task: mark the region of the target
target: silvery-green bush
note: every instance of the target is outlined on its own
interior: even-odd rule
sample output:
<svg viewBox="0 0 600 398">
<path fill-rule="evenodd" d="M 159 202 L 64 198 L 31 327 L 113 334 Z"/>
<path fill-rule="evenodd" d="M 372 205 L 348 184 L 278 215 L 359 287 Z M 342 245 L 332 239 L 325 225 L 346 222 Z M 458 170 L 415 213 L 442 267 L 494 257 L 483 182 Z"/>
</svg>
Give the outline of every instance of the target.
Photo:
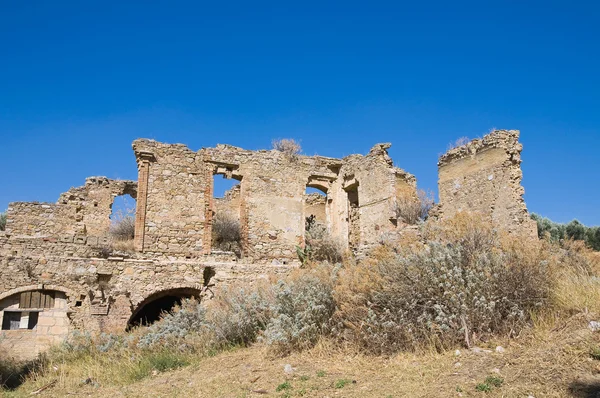
<svg viewBox="0 0 600 398">
<path fill-rule="evenodd" d="M 273 314 L 272 299 L 268 287 L 264 287 L 229 289 L 223 289 L 217 302 L 210 309 L 209 316 L 209 326 L 213 331 L 220 345 L 247 345 L 255 341 L 260 333 L 266 328 Z"/>
<path fill-rule="evenodd" d="M 332 315 L 335 310 L 335 303 L 332 286 L 315 275 L 307 274 L 294 281 L 286 282 L 281 281 L 273 287 L 274 293 L 273 314 L 264 333 L 264 339 L 266 343 L 281 352 L 287 352 L 293 349 L 300 349 L 312 346 L 318 341 L 319 337 L 328 331 Z"/>
<path fill-rule="evenodd" d="M 148 327 L 139 339 L 138 347 L 172 346 L 185 349 L 192 336 L 201 337 L 206 348 L 215 349 L 238 345 L 247 346 L 260 338 L 279 352 L 308 347 L 314 344 L 322 334 L 326 332 L 335 307 L 332 286 L 315 275 L 305 274 L 293 280 L 282 280 L 273 285 L 258 285 L 252 288 L 234 288 L 224 289 L 216 300 L 206 307 L 194 301 L 185 301 L 179 309 L 166 315 L 159 321 Z"/>
<path fill-rule="evenodd" d="M 137 344 L 139 348 L 144 348 L 159 345 L 179 344 L 185 338 L 189 335 L 198 333 L 204 331 L 209 326 L 206 320 L 206 309 L 195 300 L 185 300 L 180 308 L 172 312 L 165 314 L 161 320 L 151 325 L 140 338 Z"/>
<path fill-rule="evenodd" d="M 417 347 L 422 344 L 434 343 L 439 349 L 491 335 L 505 333 L 517 333 L 529 318 L 531 310 L 541 305 L 547 300 L 550 284 L 545 262 L 523 264 L 510 253 L 496 251 L 486 245 L 451 245 L 432 242 L 426 250 L 407 256 L 398 255 L 379 261 L 377 271 L 383 281 L 381 290 L 369 292 L 365 301 L 367 308 L 363 319 L 337 319 L 341 322 L 360 324 L 354 336 L 364 348 L 373 353 L 384 354 Z"/>
</svg>

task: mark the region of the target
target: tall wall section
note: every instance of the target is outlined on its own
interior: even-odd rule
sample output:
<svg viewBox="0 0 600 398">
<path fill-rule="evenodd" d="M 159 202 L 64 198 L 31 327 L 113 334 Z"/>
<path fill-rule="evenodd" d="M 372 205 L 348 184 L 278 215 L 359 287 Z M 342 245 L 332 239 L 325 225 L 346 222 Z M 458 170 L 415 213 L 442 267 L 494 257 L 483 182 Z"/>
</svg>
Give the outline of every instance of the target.
<svg viewBox="0 0 600 398">
<path fill-rule="evenodd" d="M 535 223 L 529 216 L 523 196 L 525 191 L 521 185 L 522 175 L 521 166 L 521 152 L 523 148 L 519 141 L 519 130 L 496 130 L 480 139 L 476 139 L 465 145 L 452 149 L 439 159 L 439 185 L 440 213 L 441 217 L 451 217 L 461 211 L 477 212 L 488 217 L 497 228 L 510 232 L 533 237 L 537 236 L 537 228 Z"/>
</svg>

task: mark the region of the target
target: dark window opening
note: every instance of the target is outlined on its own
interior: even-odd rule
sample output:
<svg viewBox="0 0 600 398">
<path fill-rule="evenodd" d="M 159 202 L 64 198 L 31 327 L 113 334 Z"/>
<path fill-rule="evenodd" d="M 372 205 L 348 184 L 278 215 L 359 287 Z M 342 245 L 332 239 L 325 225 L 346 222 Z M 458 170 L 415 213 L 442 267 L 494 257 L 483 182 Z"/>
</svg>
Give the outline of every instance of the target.
<svg viewBox="0 0 600 398">
<path fill-rule="evenodd" d="M 25 329 L 25 327 L 22 328 L 21 326 L 26 320 L 27 324 L 26 329 L 32 330 L 36 328 L 38 322 L 39 316 L 39 312 L 22 312 L 4 311 L 2 323 L 2 330 L 16 330 Z"/>
<path fill-rule="evenodd" d="M 32 330 L 33 329 L 37 326 L 39 315 L 39 313 L 37 312 L 30 312 L 29 315 L 28 325 L 28 329 Z"/>
<path fill-rule="evenodd" d="M 348 240 L 350 248 L 355 249 L 360 245 L 360 209 L 359 202 L 358 187 L 353 187 L 347 190 L 348 204 Z"/>
<path fill-rule="evenodd" d="M 20 327 L 21 312 L 6 312 L 5 310 L 2 323 L 2 330 L 18 330 Z"/>
<path fill-rule="evenodd" d="M 198 296 L 200 292 L 189 289 L 176 289 L 174 290 L 168 291 L 154 299 L 149 299 L 146 303 L 141 305 L 138 311 L 134 313 L 128 324 L 127 330 L 137 326 L 148 326 L 161 319 L 163 314 L 172 312 L 175 307 L 181 305 L 183 300 Z"/>
</svg>

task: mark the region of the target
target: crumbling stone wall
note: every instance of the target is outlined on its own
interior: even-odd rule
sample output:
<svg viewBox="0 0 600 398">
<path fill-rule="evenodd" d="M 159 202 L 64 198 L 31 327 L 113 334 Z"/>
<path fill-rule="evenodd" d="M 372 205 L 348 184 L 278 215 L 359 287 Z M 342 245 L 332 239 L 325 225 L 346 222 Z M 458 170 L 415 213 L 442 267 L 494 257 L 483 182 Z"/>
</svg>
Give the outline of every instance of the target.
<svg viewBox="0 0 600 398">
<path fill-rule="evenodd" d="M 521 185 L 522 173 L 520 166 L 522 146 L 518 140 L 520 134 L 518 130 L 496 130 L 480 139 L 476 139 L 465 145 L 452 149 L 439 159 L 439 179 L 440 217 L 450 217 L 461 211 L 478 212 L 488 216 L 495 226 L 508 232 L 522 234 L 533 237 L 537 236 L 537 225 L 529 216 L 523 197 L 524 189 Z"/>
<path fill-rule="evenodd" d="M 7 211 L 7 219 L 6 234 L 18 237 L 53 237 L 65 235 L 94 236 L 108 236 L 112 207 L 115 197 L 128 194 L 135 198 L 137 193 L 137 183 L 133 181 L 117 180 L 112 180 L 105 177 L 88 177 L 84 186 L 73 188 L 61 195 L 56 204 L 32 202 L 34 203 L 20 202 L 11 203 Z"/>
<path fill-rule="evenodd" d="M 398 234 L 405 230 L 394 210 L 399 198 L 416 196 L 415 177 L 394 165 L 387 152 L 391 144 L 377 144 L 365 155 L 353 155 L 340 159 L 317 156 L 290 155 L 274 150 L 250 151 L 227 145 L 193 151 L 181 144 L 167 144 L 141 138 L 133 143 L 138 169 L 138 181 L 122 181 L 99 177 L 88 177 L 84 186 L 70 189 L 55 204 L 33 203 L 13 203 L 9 205 L 6 232 L 0 231 L 0 323 L 4 309 L 14 306 L 16 295 L 29 291 L 57 291 L 64 303 L 41 316 L 36 330 L 10 330 L 0 347 L 18 355 L 35 354 L 73 329 L 83 329 L 94 332 L 123 330 L 146 305 L 167 294 L 205 295 L 212 284 L 225 284 L 241 280 L 248 282 L 287 272 L 299 263 L 295 248 L 305 245 L 305 219 L 313 213 L 326 225 L 332 237 L 358 255 L 363 255 L 387 233 Z M 522 197 L 520 158 L 521 147 L 517 131 L 498 131 L 449 152 L 440 159 L 440 194 L 439 217 L 449 217 L 461 210 L 478 211 L 488 215 L 495 224 L 510 231 L 535 235 L 535 224 L 529 218 Z M 109 235 L 111 207 L 115 197 L 126 193 L 136 198 L 135 251 L 116 251 Z M 212 251 L 211 232 L 214 213 L 222 210 L 240 217 L 242 241 L 242 259 L 233 253 Z M 221 199 L 214 199 L 213 179 L 217 174 L 240 182 Z M 306 195 L 307 187 L 320 189 L 325 195 Z"/>
<path fill-rule="evenodd" d="M 250 151 L 228 145 L 219 145 L 215 148 L 204 148 L 195 153 L 181 144 L 171 145 L 148 140 L 136 140 L 133 146 L 138 160 L 140 196 L 138 202 L 136 237 L 139 249 L 145 252 L 164 253 L 192 256 L 211 253 L 212 216 L 220 205 L 241 216 L 243 255 L 249 261 L 274 261 L 282 263 L 297 262 L 296 247 L 304 245 L 306 209 L 305 187 L 316 187 L 327 193 L 325 208 L 325 218 L 332 232 L 343 242 L 348 244 L 349 204 L 347 190 L 351 188 L 346 179 L 363 182 L 359 190 L 365 206 L 357 206 L 353 211 L 358 246 L 374 242 L 380 229 L 393 227 L 391 205 L 399 182 L 414 187 L 414 177 L 394 168 L 387 154 L 387 146 L 377 146 L 366 156 L 357 155 L 343 160 L 318 156 L 311 157 L 299 155 L 291 156 L 275 150 Z M 213 175 L 220 175 L 240 181 L 235 202 L 217 201 L 213 198 Z"/>
</svg>

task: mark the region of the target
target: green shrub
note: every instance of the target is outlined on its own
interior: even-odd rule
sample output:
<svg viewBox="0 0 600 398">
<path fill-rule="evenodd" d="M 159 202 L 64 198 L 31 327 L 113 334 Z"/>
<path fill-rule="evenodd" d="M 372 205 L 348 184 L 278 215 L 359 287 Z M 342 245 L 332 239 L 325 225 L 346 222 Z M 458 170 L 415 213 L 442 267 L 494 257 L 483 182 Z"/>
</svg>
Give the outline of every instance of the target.
<svg viewBox="0 0 600 398">
<path fill-rule="evenodd" d="M 6 228 L 7 215 L 4 211 L 3 213 L 0 213 L 0 231 L 4 231 Z"/>
<path fill-rule="evenodd" d="M 556 223 L 547 218 L 542 217 L 536 214 L 531 214 L 532 219 L 536 221 L 538 229 L 538 235 L 541 239 L 548 238 L 552 241 L 559 242 L 565 239 L 568 239 L 584 241 L 591 248 L 600 252 L 600 227 L 586 227 L 577 220 L 574 220 L 567 224 Z"/>
</svg>

